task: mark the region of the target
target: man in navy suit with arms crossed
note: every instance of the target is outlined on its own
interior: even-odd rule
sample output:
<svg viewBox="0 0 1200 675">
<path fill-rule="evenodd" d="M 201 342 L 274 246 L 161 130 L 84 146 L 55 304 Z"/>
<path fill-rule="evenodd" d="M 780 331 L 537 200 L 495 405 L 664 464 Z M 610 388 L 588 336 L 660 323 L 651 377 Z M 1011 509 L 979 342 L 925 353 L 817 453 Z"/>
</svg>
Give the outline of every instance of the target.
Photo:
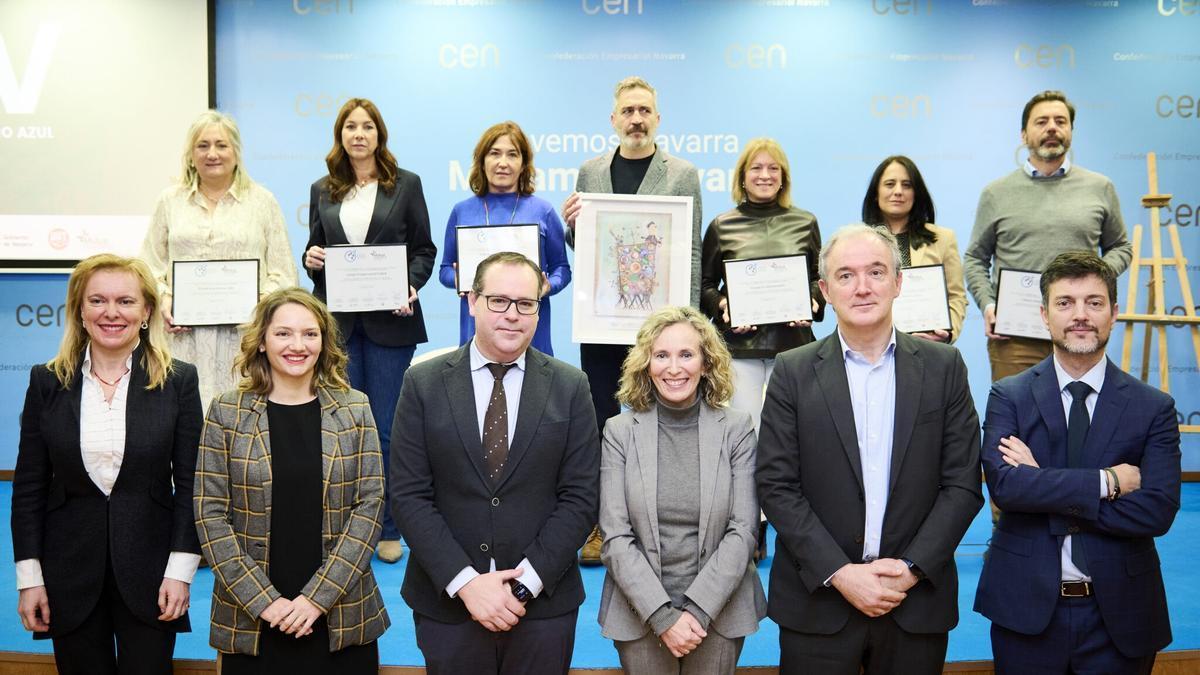
<svg viewBox="0 0 1200 675">
<path fill-rule="evenodd" d="M 984 427 L 983 464 L 990 493 L 1002 512 L 977 589 L 975 609 L 992 621 L 991 637 L 997 673 L 1151 673 L 1156 652 L 1170 643 L 1171 633 L 1158 555 L 1152 538 L 1166 534 L 1180 505 L 1180 441 L 1173 398 L 1123 372 L 1105 357 L 1104 350 L 1117 315 L 1115 272 L 1094 253 L 1080 251 L 1058 255 L 1041 275 L 1042 316 L 1052 336 L 1053 355 L 1021 374 L 998 381 L 991 390 Z"/>
</svg>

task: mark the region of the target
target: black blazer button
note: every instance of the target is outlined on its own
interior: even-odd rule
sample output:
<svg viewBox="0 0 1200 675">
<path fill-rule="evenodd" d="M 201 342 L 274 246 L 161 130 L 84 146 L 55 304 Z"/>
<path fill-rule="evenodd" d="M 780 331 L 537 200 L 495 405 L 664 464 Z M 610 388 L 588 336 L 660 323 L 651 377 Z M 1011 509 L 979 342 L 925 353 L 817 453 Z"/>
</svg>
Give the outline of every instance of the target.
<svg viewBox="0 0 1200 675">
<path fill-rule="evenodd" d="M 855 543 L 860 544 L 864 543 L 863 542 L 863 536 L 860 535 L 855 537 Z"/>
<path fill-rule="evenodd" d="M 1074 525 L 1068 527 L 1068 531 L 1070 534 L 1074 534 L 1079 532 L 1079 527 Z"/>
<path fill-rule="evenodd" d="M 499 506 L 500 502 L 501 501 L 497 498 L 499 497 L 493 497 L 491 501 L 491 506 L 495 507 Z"/>
<path fill-rule="evenodd" d="M 489 550 L 489 546 L 485 543 L 484 543 L 480 545 L 480 550 L 484 552 L 486 552 Z"/>
</svg>

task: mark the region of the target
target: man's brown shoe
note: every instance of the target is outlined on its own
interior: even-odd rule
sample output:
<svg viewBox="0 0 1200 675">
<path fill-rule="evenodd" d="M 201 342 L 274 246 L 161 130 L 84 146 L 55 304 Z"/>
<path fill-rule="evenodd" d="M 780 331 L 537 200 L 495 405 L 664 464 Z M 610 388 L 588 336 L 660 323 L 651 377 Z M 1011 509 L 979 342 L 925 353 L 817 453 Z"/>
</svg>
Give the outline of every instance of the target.
<svg viewBox="0 0 1200 675">
<path fill-rule="evenodd" d="M 400 541 L 396 540 L 381 540 L 378 544 L 376 550 L 377 557 L 383 562 L 390 564 L 396 563 L 404 556 L 404 550 Z"/>
<path fill-rule="evenodd" d="M 584 566 L 595 566 L 602 565 L 600 556 L 603 539 L 597 524 L 592 530 L 580 553 L 580 564 Z"/>
</svg>

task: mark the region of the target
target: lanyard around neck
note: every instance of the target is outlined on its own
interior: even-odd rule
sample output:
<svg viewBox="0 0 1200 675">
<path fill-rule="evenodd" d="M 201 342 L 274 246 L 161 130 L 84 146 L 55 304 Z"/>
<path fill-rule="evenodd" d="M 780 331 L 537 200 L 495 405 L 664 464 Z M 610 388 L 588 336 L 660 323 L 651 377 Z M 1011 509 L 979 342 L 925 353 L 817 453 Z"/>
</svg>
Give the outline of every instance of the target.
<svg viewBox="0 0 1200 675">
<path fill-rule="evenodd" d="M 487 200 L 486 195 L 481 197 L 485 213 L 485 225 L 490 225 L 490 211 Z M 516 214 L 520 199 L 520 195 L 518 194 L 514 202 L 514 206 L 510 218 L 509 225 L 512 225 L 515 220 L 515 214 Z"/>
</svg>

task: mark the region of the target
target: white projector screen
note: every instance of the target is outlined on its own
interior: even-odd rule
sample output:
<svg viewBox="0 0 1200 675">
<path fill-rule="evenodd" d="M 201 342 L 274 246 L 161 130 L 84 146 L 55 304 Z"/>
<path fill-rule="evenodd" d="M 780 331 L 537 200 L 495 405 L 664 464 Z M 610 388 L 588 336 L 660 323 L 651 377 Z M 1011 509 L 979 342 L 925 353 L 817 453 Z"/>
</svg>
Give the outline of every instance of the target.
<svg viewBox="0 0 1200 675">
<path fill-rule="evenodd" d="M 187 126 L 209 103 L 208 9 L 205 0 L 5 0 L 0 3 L 0 266 L 5 271 L 69 268 L 73 262 L 98 252 L 137 253 L 157 195 L 178 176 Z"/>
</svg>

